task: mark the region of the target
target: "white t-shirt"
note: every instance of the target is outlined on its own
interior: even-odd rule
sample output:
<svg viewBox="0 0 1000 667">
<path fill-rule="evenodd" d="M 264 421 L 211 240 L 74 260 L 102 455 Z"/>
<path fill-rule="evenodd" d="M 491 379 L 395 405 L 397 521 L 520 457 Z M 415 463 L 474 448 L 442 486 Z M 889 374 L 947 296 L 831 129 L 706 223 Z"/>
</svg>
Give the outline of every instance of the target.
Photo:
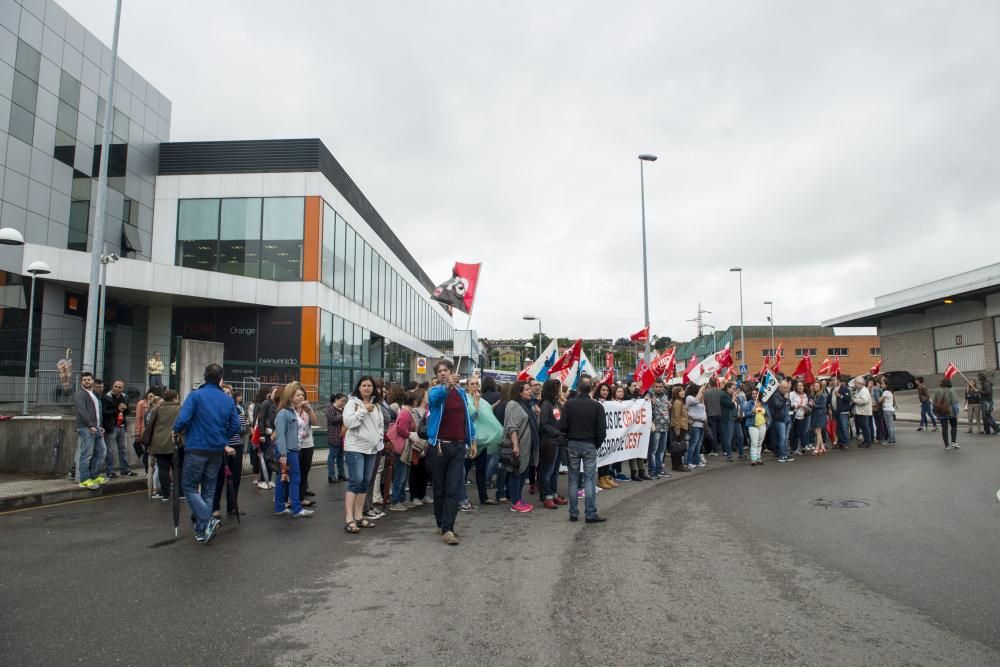
<svg viewBox="0 0 1000 667">
<path fill-rule="evenodd" d="M 882 407 L 883 411 L 890 412 L 895 412 L 895 408 L 894 397 L 892 391 L 887 388 L 883 391 L 882 396 Z"/>
<path fill-rule="evenodd" d="M 87 390 L 92 399 L 94 403 L 97 417 L 97 426 L 99 430 L 101 428 L 102 420 L 102 410 L 100 401 L 94 392 L 90 390 Z"/>
</svg>

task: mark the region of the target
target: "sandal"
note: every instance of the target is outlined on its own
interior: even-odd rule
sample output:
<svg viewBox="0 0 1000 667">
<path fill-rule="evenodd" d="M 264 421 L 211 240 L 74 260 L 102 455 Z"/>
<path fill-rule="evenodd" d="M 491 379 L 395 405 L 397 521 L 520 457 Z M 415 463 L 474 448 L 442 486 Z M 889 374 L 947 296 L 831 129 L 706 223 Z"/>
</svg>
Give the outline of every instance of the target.
<svg viewBox="0 0 1000 667">
<path fill-rule="evenodd" d="M 352 521 L 345 523 L 344 528 L 345 532 L 352 533 L 357 533 L 361 532 L 357 525 L 355 521 Z"/>
<path fill-rule="evenodd" d="M 376 527 L 376 523 L 367 519 L 363 518 L 355 523 L 362 528 L 372 528 Z"/>
</svg>

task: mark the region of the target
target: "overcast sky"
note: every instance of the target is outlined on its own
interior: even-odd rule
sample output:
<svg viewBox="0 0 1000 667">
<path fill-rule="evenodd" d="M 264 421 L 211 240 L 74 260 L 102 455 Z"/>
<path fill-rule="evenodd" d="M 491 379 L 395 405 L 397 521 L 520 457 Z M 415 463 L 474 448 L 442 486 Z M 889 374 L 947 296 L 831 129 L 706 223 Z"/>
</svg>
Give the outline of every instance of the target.
<svg viewBox="0 0 1000 667">
<path fill-rule="evenodd" d="M 537 325 L 520 319 L 525 312 L 540 314 L 547 334 L 617 337 L 639 330 L 643 322 L 639 152 L 660 156 L 645 172 L 652 333 L 688 340 L 699 300 L 719 329 L 739 322 L 737 279 L 728 268 L 742 265 L 746 324 L 765 323 L 764 299 L 774 300 L 777 324 L 807 324 L 873 306 L 873 296 L 997 261 L 1000 242 L 1000 3 L 990 0 L 865 2 L 707 2 L 457 1 L 366 2 L 125 0 L 119 54 L 173 102 L 172 140 L 321 137 L 436 283 L 448 278 L 453 260 L 485 263 L 472 324 L 481 337 L 527 337 Z M 62 0 L 61 5 L 110 45 L 114 0 Z"/>
</svg>

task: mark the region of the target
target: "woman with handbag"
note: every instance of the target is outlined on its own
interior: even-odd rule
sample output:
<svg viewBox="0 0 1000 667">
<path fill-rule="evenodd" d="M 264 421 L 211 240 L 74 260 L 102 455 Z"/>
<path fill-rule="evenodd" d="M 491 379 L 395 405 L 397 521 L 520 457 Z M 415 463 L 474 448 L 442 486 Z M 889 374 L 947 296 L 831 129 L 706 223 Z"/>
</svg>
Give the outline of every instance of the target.
<svg viewBox="0 0 1000 667">
<path fill-rule="evenodd" d="M 410 495 L 410 508 L 418 507 L 432 504 L 432 500 L 426 496 L 427 488 L 430 481 L 429 463 L 426 456 L 427 452 L 426 424 L 427 404 L 427 393 L 425 389 L 412 389 L 414 408 L 408 409 L 415 425 L 408 438 L 411 454 L 409 459 L 410 467 L 409 485 Z"/>
<path fill-rule="evenodd" d="M 172 430 L 180 411 L 177 392 L 168 388 L 163 393 L 162 399 L 152 410 L 143 433 L 150 454 L 155 457 L 158 472 L 160 491 L 152 496 L 166 501 L 170 499 L 170 474 L 173 467 L 173 459 L 175 448 Z"/>
<path fill-rule="evenodd" d="M 671 405 L 669 446 L 671 458 L 672 470 L 686 472 L 693 470 L 684 461 L 687 449 L 687 437 L 689 426 L 688 412 L 684 400 L 684 387 L 678 384 L 671 389 Z"/>
<path fill-rule="evenodd" d="M 526 513 L 533 511 L 534 506 L 523 500 L 523 485 L 527 470 L 532 458 L 534 446 L 534 436 L 533 431 L 537 431 L 537 427 L 531 427 L 534 416 L 530 403 L 532 392 L 529 382 L 517 381 L 512 385 L 510 394 L 511 398 L 506 405 L 504 424 L 504 438 L 501 447 L 501 463 L 507 470 L 508 497 L 511 503 L 511 512 Z"/>
<path fill-rule="evenodd" d="M 828 452 L 823 438 L 823 432 L 826 428 L 828 416 L 828 395 L 822 388 L 820 382 L 815 381 L 812 386 L 812 396 L 810 400 L 811 413 L 810 416 L 810 427 L 814 435 L 813 456 L 819 456 L 824 455 Z"/>
<path fill-rule="evenodd" d="M 397 419 L 389 429 L 389 439 L 392 445 L 392 455 L 394 459 L 390 503 L 389 511 L 405 511 L 409 508 L 404 504 L 406 483 L 410 470 L 413 449 L 409 439 L 411 435 L 416 433 L 416 424 L 413 414 L 416 404 L 417 396 L 415 392 L 411 391 L 405 393 L 400 400 L 403 404 L 399 406 Z"/>
<path fill-rule="evenodd" d="M 469 412 L 476 429 L 478 453 L 474 461 L 477 488 L 480 504 L 494 505 L 498 502 L 488 496 L 487 484 L 495 472 L 499 456 L 500 443 L 503 438 L 503 427 L 495 417 L 492 407 L 481 391 L 481 377 L 474 376 L 467 381 L 467 390 L 469 397 Z"/>
</svg>

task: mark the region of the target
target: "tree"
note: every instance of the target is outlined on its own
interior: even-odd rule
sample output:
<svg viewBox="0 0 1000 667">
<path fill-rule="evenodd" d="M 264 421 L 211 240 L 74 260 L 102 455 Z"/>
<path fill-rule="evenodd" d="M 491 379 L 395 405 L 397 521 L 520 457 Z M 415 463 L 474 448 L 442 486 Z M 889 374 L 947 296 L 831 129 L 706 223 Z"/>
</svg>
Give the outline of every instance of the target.
<svg viewBox="0 0 1000 667">
<path fill-rule="evenodd" d="M 615 340 L 614 345 L 617 347 L 623 347 L 632 345 L 632 342 L 628 338 L 622 337 Z"/>
<path fill-rule="evenodd" d="M 672 343 L 672 338 L 668 336 L 662 337 L 658 337 L 654 336 L 655 341 L 653 346 L 658 352 L 662 352 L 666 350 Z"/>
</svg>

